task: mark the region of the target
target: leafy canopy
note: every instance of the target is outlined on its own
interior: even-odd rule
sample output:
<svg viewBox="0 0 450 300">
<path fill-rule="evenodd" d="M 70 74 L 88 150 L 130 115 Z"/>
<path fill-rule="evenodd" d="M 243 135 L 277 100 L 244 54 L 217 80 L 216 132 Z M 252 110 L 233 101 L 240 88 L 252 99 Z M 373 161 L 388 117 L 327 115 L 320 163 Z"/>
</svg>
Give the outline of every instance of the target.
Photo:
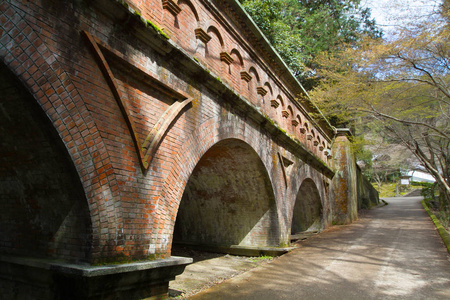
<svg viewBox="0 0 450 300">
<path fill-rule="evenodd" d="M 298 79 L 302 82 L 306 89 L 310 89 L 315 83 L 314 69 L 318 66 L 314 59 L 320 52 L 334 52 L 340 50 L 343 45 L 357 43 L 363 33 L 374 37 L 381 37 L 381 32 L 376 28 L 374 20 L 370 19 L 370 9 L 364 9 L 359 5 L 361 0 L 323 0 L 319 1 L 303 0 L 240 0 L 243 6 L 279 53 Z"/>
<path fill-rule="evenodd" d="M 338 124 L 349 124 L 363 120 L 367 123 L 372 122 L 382 129 L 381 133 L 408 148 L 435 179 L 447 200 L 447 206 L 450 201 L 450 27 L 448 23 L 448 11 L 443 11 L 441 16 L 436 16 L 423 23 L 410 24 L 399 31 L 393 39 L 388 40 L 364 38 L 357 46 L 349 47 L 340 52 L 326 53 L 317 56 L 318 65 L 323 66 L 317 70 L 322 79 L 320 83 L 310 95 L 328 116 Z"/>
</svg>

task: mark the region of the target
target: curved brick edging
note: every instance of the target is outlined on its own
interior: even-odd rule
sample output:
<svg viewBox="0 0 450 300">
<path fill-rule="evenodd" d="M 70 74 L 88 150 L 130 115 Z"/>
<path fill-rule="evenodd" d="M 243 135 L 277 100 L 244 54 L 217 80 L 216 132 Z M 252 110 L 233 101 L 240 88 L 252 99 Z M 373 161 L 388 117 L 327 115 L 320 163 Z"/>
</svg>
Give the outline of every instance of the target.
<svg viewBox="0 0 450 300">
<path fill-rule="evenodd" d="M 448 253 L 450 254 L 450 236 L 441 223 L 437 218 L 431 211 L 428 207 L 424 200 L 421 201 L 421 202 L 424 208 L 428 214 L 435 225 L 444 243 L 447 248 Z"/>
</svg>

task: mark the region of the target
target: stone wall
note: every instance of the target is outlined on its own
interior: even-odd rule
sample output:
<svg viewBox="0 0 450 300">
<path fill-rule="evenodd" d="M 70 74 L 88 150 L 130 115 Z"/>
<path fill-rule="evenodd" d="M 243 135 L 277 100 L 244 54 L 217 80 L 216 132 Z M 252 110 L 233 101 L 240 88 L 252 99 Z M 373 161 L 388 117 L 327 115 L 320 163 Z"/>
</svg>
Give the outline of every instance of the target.
<svg viewBox="0 0 450 300">
<path fill-rule="evenodd" d="M 357 174 L 357 188 L 358 192 L 357 196 L 358 200 L 358 209 L 365 209 L 373 207 L 379 205 L 379 194 L 377 190 L 373 186 L 367 178 L 368 177 L 364 176 L 360 168 L 358 166 L 356 170 Z"/>
</svg>

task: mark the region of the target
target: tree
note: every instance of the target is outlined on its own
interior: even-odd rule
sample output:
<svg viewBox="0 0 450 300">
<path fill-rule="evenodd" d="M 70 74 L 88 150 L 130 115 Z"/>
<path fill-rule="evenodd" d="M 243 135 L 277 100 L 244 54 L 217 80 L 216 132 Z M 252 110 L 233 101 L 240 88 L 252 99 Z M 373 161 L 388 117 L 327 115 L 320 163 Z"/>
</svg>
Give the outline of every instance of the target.
<svg viewBox="0 0 450 300">
<path fill-rule="evenodd" d="M 321 55 L 319 65 L 325 66 L 318 71 L 322 77 L 322 83 L 310 94 L 327 114 L 344 123 L 349 122 L 356 118 L 363 118 L 368 122 L 376 122 L 381 125 L 385 134 L 400 142 L 409 149 L 435 179 L 443 195 L 441 206 L 447 209 L 450 202 L 450 28 L 444 20 L 448 20 L 448 12 L 442 12 L 447 18 L 434 18 L 426 22 L 405 27 L 394 39 L 387 41 L 380 39 L 364 39 L 357 48 L 351 46 L 344 51 Z"/>
<path fill-rule="evenodd" d="M 345 44 L 353 44 L 359 41 L 361 34 L 368 34 L 373 37 L 381 37 L 381 32 L 376 28 L 374 20 L 370 19 L 370 9 L 364 9 L 359 5 L 361 0 L 318 0 L 314 1 L 308 0 L 240 0 L 243 6 L 279 53 L 283 59 L 308 91 L 317 82 L 314 69 L 318 66 L 314 58 L 321 52 L 333 52 L 339 50 Z"/>
</svg>

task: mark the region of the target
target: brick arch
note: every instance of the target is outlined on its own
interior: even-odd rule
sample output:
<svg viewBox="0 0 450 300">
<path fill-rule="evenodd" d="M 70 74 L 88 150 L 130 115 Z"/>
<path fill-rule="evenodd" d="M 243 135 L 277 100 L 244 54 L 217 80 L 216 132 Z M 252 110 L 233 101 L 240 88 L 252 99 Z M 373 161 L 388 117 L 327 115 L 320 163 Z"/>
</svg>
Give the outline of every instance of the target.
<svg viewBox="0 0 450 300">
<path fill-rule="evenodd" d="M 204 154 L 214 145 L 219 142 L 226 139 L 237 139 L 246 143 L 258 153 L 266 151 L 269 147 L 262 145 L 258 134 L 252 134 L 247 130 L 240 127 L 239 129 L 230 124 L 230 129 L 224 133 L 219 131 L 219 124 L 213 119 L 211 119 L 197 128 L 183 143 L 183 147 L 179 149 L 168 176 L 163 185 L 161 193 L 166 199 L 159 198 L 155 215 L 162 216 L 155 220 L 154 227 L 155 235 L 152 240 L 166 241 L 161 245 L 157 245 L 156 253 L 163 257 L 169 255 L 172 244 L 172 235 L 179 204 L 188 180 L 194 169 Z M 270 170 L 272 162 L 270 155 L 261 160 L 267 170 Z M 272 190 L 274 190 L 273 181 L 271 177 L 271 182 Z M 279 230 L 278 223 L 275 227 Z M 160 234 L 156 234 L 159 230 Z M 165 215 L 167 211 L 168 215 Z"/>
<path fill-rule="evenodd" d="M 46 46 L 37 33 L 29 26 L 25 20 L 21 19 L 15 26 L 22 28 L 22 33 L 16 35 L 5 33 L 6 39 L 1 40 L 0 55 L 3 62 L 23 84 L 40 106 L 62 140 L 74 165 L 82 184 L 88 203 L 92 227 L 93 238 L 92 261 L 106 252 L 112 253 L 117 235 L 101 234 L 102 230 L 108 232 L 116 232 L 116 221 L 121 218 L 121 211 L 114 206 L 114 198 L 119 196 L 119 191 L 108 153 L 95 122 L 76 87 L 57 59 Z M 23 46 L 28 47 L 25 52 Z M 107 211 L 111 215 L 106 217 Z M 13 26 L 10 30 L 16 30 Z M 12 40 L 10 36 L 16 36 Z M 24 31 L 30 33 L 25 35 Z"/>
<path fill-rule="evenodd" d="M 241 76 L 240 72 L 243 70 L 244 66 L 244 62 L 241 53 L 235 48 L 233 48 L 230 53 L 230 55 L 233 59 L 233 61 L 230 67 L 230 80 L 234 89 L 238 91 L 239 92 L 241 92 L 241 82 L 242 84 Z"/>
<path fill-rule="evenodd" d="M 72 160 L 52 123 L 39 105 L 24 86 L 4 64 L 0 62 L 0 133 L 0 217 L 0 252 L 24 256 L 53 257 L 77 262 L 90 260 L 92 241 L 90 212 L 85 194 Z"/>
<path fill-rule="evenodd" d="M 198 15 L 197 10 L 195 6 L 192 2 L 193 1 L 187 0 L 178 0 L 178 3 L 177 3 L 180 7 L 180 9 L 183 5 L 187 5 L 195 17 L 196 21 L 199 22 L 200 20 Z"/>
<path fill-rule="evenodd" d="M 189 54 L 194 55 L 196 51 L 197 45 L 197 39 L 195 35 L 195 30 L 197 26 L 199 19 L 197 11 L 191 1 L 187 0 L 181 0 L 177 2 L 181 9 L 180 13 L 176 16 L 175 20 L 175 24 L 176 30 L 175 34 L 177 41 Z"/>
<path fill-rule="evenodd" d="M 202 27 L 206 29 L 207 33 L 214 31 L 214 33 L 218 36 L 221 46 L 224 47 L 224 45 L 230 45 L 230 43 L 229 42 L 224 40 L 224 37 L 221 32 L 221 26 L 216 20 L 212 19 L 208 19 L 206 20 L 200 20 L 199 23 Z"/>
<path fill-rule="evenodd" d="M 252 75 L 253 75 L 254 78 L 257 83 L 261 82 L 260 81 L 260 77 L 255 67 L 253 66 L 252 65 L 249 69 L 249 73 Z"/>
<path fill-rule="evenodd" d="M 287 108 L 287 109 L 289 113 L 289 116 L 292 117 L 293 117 L 294 113 L 292 108 L 289 104 Z"/>
<path fill-rule="evenodd" d="M 285 107 L 285 103 L 282 96 L 280 95 L 278 95 L 277 98 L 277 100 L 281 101 L 280 102 L 281 108 L 284 109 Z"/>
<path fill-rule="evenodd" d="M 272 116 L 280 125 L 283 120 L 282 113 L 282 112 L 285 108 L 285 103 L 282 96 L 279 93 L 275 99 L 275 104 L 273 108 L 272 106 Z"/>
<path fill-rule="evenodd" d="M 305 134 L 309 134 L 310 132 L 310 127 L 308 122 L 306 121 L 304 122 Z"/>
<path fill-rule="evenodd" d="M 294 234 L 307 231 L 312 231 L 321 230 L 323 227 L 323 222 L 322 218 L 323 214 L 323 208 L 321 196 L 317 185 L 313 178 L 308 177 L 303 180 L 297 193 L 292 213 L 291 226 L 291 234 Z"/>
<path fill-rule="evenodd" d="M 224 45 L 222 36 L 219 31 L 215 26 L 212 25 L 207 28 L 207 32 L 211 39 L 206 45 L 205 51 L 205 55 L 208 63 L 211 67 L 219 73 L 221 73 L 221 69 L 222 65 L 221 63 L 220 54 L 222 51 Z"/>
<path fill-rule="evenodd" d="M 267 170 L 255 150 L 242 140 L 233 138 L 220 140 L 207 150 L 195 167 L 189 178 L 179 206 L 174 231 L 173 239 L 179 242 L 211 246 L 279 246 L 279 232 L 272 230 L 272 224 L 278 223 L 275 197 Z"/>
<path fill-rule="evenodd" d="M 299 129 L 297 128 L 301 127 L 302 121 L 301 116 L 300 118 L 300 114 L 297 114 L 294 119 L 294 117 L 293 116 L 292 123 L 294 126 L 295 135 L 298 137 L 299 137 Z"/>
<path fill-rule="evenodd" d="M 256 88 L 259 86 L 260 80 L 259 74 L 254 66 L 251 66 L 249 69 L 249 73 L 252 77 L 252 78 L 249 83 L 249 93 L 248 95 L 252 103 L 257 104 L 258 100 L 258 96 Z"/>
<path fill-rule="evenodd" d="M 273 95 L 273 91 L 272 87 L 269 82 L 265 82 L 264 85 L 266 88 L 270 97 Z"/>
<path fill-rule="evenodd" d="M 240 52 L 235 48 L 233 48 L 230 53 L 230 55 L 236 56 L 237 60 L 234 61 L 241 69 L 245 67 L 243 58 Z"/>
</svg>

